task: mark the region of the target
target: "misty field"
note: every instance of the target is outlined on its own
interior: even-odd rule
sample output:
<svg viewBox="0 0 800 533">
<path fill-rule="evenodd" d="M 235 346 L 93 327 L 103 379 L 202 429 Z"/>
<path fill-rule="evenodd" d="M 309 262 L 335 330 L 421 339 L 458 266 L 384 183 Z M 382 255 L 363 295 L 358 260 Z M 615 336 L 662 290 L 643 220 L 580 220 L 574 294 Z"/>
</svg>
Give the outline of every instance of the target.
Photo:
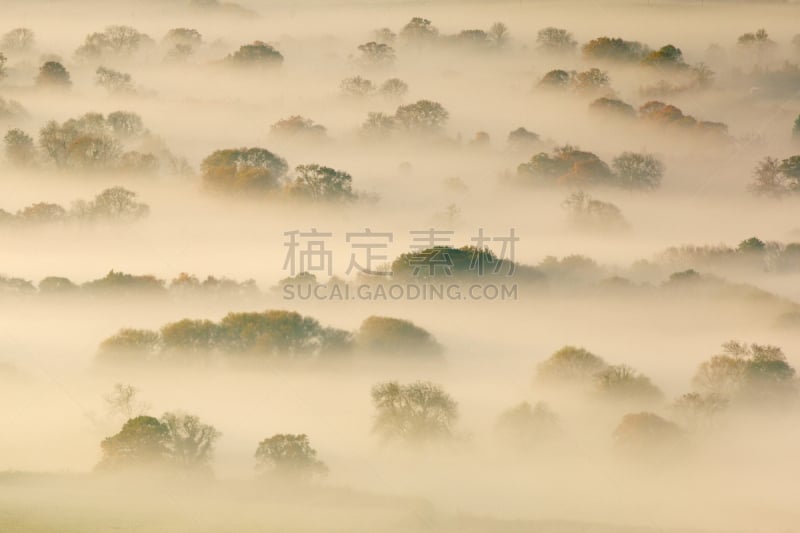
<svg viewBox="0 0 800 533">
<path fill-rule="evenodd" d="M 668 0 L 426 0 L 3 0 L 0 32 L 0 533 L 173 532 L 690 533 L 793 531 L 800 529 L 800 380 L 800 33 L 799 2 Z"/>
</svg>

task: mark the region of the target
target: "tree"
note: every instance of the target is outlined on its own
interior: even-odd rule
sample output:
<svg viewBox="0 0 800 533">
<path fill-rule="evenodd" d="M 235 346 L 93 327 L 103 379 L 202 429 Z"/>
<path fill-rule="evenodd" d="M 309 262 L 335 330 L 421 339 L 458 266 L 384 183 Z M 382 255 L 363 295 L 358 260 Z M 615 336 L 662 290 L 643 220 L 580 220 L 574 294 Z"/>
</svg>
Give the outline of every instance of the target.
<svg viewBox="0 0 800 533">
<path fill-rule="evenodd" d="M 370 112 L 361 127 L 360 132 L 361 136 L 369 140 L 385 140 L 398 130 L 399 125 L 395 117 L 383 113 L 375 112 Z"/>
<path fill-rule="evenodd" d="M 649 51 L 646 46 L 639 42 L 635 41 L 626 41 L 620 38 L 599 37 L 585 44 L 582 48 L 583 55 L 588 59 L 625 62 L 637 62 L 642 60 Z"/>
<path fill-rule="evenodd" d="M 716 393 L 701 394 L 701 393 L 694 392 L 685 394 L 678 398 L 673 405 L 673 409 L 677 415 L 690 430 L 696 430 L 705 428 L 711 425 L 715 417 L 726 408 L 728 404 L 728 400 Z"/>
<path fill-rule="evenodd" d="M 439 34 L 438 29 L 433 26 L 430 20 L 418 17 L 415 17 L 401 29 L 400 38 L 407 43 L 419 45 L 432 43 L 438 38 Z"/>
<path fill-rule="evenodd" d="M 386 98 L 397 99 L 401 99 L 407 93 L 409 88 L 407 83 L 400 79 L 396 78 L 391 78 L 382 83 L 379 89 L 380 94 Z"/>
<path fill-rule="evenodd" d="M 197 416 L 180 413 L 167 412 L 162 416 L 161 423 L 168 429 L 168 438 L 165 443 L 171 464 L 179 468 L 187 470 L 207 471 L 213 456 L 215 443 L 221 435 L 217 429 L 210 425 L 202 423 Z"/>
<path fill-rule="evenodd" d="M 67 217 L 67 211 L 61 206 L 57 204 L 44 202 L 40 202 L 31 205 L 17 212 L 16 217 L 20 222 L 37 224 L 46 223 L 59 222 L 64 221 Z"/>
<path fill-rule="evenodd" d="M 516 448 L 524 451 L 542 443 L 556 436 L 560 431 L 558 417 L 545 402 L 539 402 L 533 407 L 527 402 L 523 402 L 518 405 L 507 410 L 500 414 L 495 425 L 495 430 L 502 439 Z"/>
<path fill-rule="evenodd" d="M 30 28 L 16 28 L 4 34 L 0 40 L 0 50 L 11 52 L 25 52 L 29 51 L 33 48 L 35 41 L 35 34 Z"/>
<path fill-rule="evenodd" d="M 493 23 L 488 32 L 488 40 L 496 47 L 501 48 L 506 45 L 509 39 L 509 31 L 507 26 L 502 21 Z"/>
<path fill-rule="evenodd" d="M 582 191 L 578 191 L 571 194 L 562 204 L 569 212 L 571 222 L 579 228 L 607 230 L 626 228 L 627 224 L 620 209 L 614 204 L 594 199 L 591 195 Z"/>
<path fill-rule="evenodd" d="M 158 333 L 153 331 L 137 329 L 122 329 L 116 334 L 104 340 L 100 345 L 97 358 L 102 362 L 106 363 L 121 364 L 140 363 L 156 353 L 160 348 L 160 337 Z"/>
<path fill-rule="evenodd" d="M 777 346 L 739 343 L 734 340 L 724 344 L 722 353 L 714 356 L 701 364 L 693 380 L 694 386 L 706 393 L 712 393 L 738 402 L 753 403 L 781 403 L 796 397 L 797 389 L 797 381 L 795 377 L 795 370 L 788 362 L 781 349 Z"/>
<path fill-rule="evenodd" d="M 231 192 L 268 192 L 276 190 L 281 186 L 288 169 L 287 161 L 265 149 L 259 148 L 231 149 L 217 150 L 203 160 L 201 165 L 203 182 L 206 186 L 215 190 Z"/>
<path fill-rule="evenodd" d="M 377 412 L 374 424 L 373 431 L 379 434 L 384 441 L 398 440 L 408 443 L 421 443 L 451 438 L 453 434 L 453 426 L 458 416 L 457 403 L 439 386 L 429 382 L 416 382 L 405 386 L 393 381 L 379 384 L 372 388 L 372 399 Z"/>
<path fill-rule="evenodd" d="M 744 47 L 757 49 L 760 52 L 766 49 L 774 47 L 775 43 L 770 39 L 766 30 L 762 28 L 753 33 L 745 33 L 739 36 L 737 40 L 737 45 Z"/>
<path fill-rule="evenodd" d="M 98 465 L 98 469 L 113 470 L 135 467 L 156 467 L 161 466 L 167 461 L 169 450 L 167 446 L 170 431 L 168 426 L 154 417 L 141 415 L 128 420 L 123 426 L 120 432 L 103 440 L 100 445 L 104 456 Z"/>
<path fill-rule="evenodd" d="M 800 115 L 798 115 L 794 122 L 792 132 L 793 137 L 796 139 L 800 139 Z"/>
<path fill-rule="evenodd" d="M 131 75 L 100 66 L 96 69 L 96 84 L 106 89 L 109 93 L 118 94 L 132 94 L 136 92 L 135 86 L 133 85 Z"/>
<path fill-rule="evenodd" d="M 79 287 L 67 278 L 54 276 L 49 276 L 41 280 L 38 286 L 39 292 L 43 294 L 49 293 L 53 294 L 58 293 L 66 293 L 74 291 Z"/>
<path fill-rule="evenodd" d="M 193 49 L 194 48 L 202 44 L 203 41 L 201 33 L 195 29 L 187 28 L 173 28 L 168 31 L 162 39 L 162 43 L 168 46 L 187 46 Z"/>
<path fill-rule="evenodd" d="M 195 320 L 185 319 L 177 322 L 169 323 L 161 328 L 160 333 L 164 349 L 182 354 L 208 354 L 218 345 L 220 333 L 219 328 L 214 322 L 207 320 Z"/>
<path fill-rule="evenodd" d="M 272 475 L 287 480 L 307 481 L 312 477 L 325 475 L 328 470 L 324 463 L 317 458 L 317 452 L 311 445 L 306 434 L 276 434 L 271 437 L 262 440 L 255 451 L 256 469 L 264 475 Z"/>
<path fill-rule="evenodd" d="M 312 120 L 298 115 L 295 115 L 288 118 L 280 120 L 272 125 L 269 132 L 276 137 L 287 139 L 302 139 L 316 141 L 325 138 L 327 130 L 324 126 L 317 124 Z"/>
<path fill-rule="evenodd" d="M 373 67 L 384 67 L 393 64 L 396 58 L 394 49 L 388 44 L 371 41 L 357 47 L 361 53 L 360 60 L 362 64 Z"/>
<path fill-rule="evenodd" d="M 270 68 L 280 66 L 283 62 L 284 58 L 282 54 L 272 46 L 261 41 L 256 41 L 251 44 L 241 46 L 238 51 L 227 56 L 225 60 L 227 63 L 238 67 L 257 68 Z"/>
<path fill-rule="evenodd" d="M 525 182 L 541 185 L 569 185 L 578 187 L 608 184 L 613 184 L 613 175 L 607 164 L 601 160 L 594 153 L 582 151 L 572 145 L 567 145 L 555 149 L 552 156 L 542 153 L 533 156 L 529 162 L 520 164 L 517 170 L 517 175 Z"/>
<path fill-rule="evenodd" d="M 106 122 L 111 129 L 114 136 L 120 139 L 126 140 L 143 135 L 146 131 L 141 117 L 137 113 L 122 111 L 116 111 L 109 114 L 106 119 Z"/>
<path fill-rule="evenodd" d="M 340 89 L 345 96 L 357 98 L 363 98 L 372 94 L 375 90 L 375 85 L 369 80 L 356 75 L 355 77 L 345 78 L 340 84 Z"/>
<path fill-rule="evenodd" d="M 441 129 L 447 121 L 449 114 L 443 106 L 439 103 L 427 100 L 419 100 L 416 103 L 398 107 L 395 114 L 395 118 L 398 123 L 408 131 L 415 132 L 435 132 Z"/>
<path fill-rule="evenodd" d="M 123 57 L 128 57 L 143 49 L 155 45 L 154 41 L 147 35 L 129 26 L 119 25 L 113 25 L 105 28 L 104 32 L 97 32 L 87 35 L 83 45 L 76 50 L 76 55 L 86 60 L 100 60 L 104 58 Z"/>
<path fill-rule="evenodd" d="M 571 346 L 566 346 L 553 353 L 549 358 L 538 365 L 536 379 L 543 382 L 558 383 L 570 383 L 577 384 L 590 382 L 598 374 L 608 368 L 608 364 L 601 358 L 582 348 Z"/>
<path fill-rule="evenodd" d="M 683 433 L 677 425 L 652 412 L 642 412 L 638 413 L 625 415 L 613 433 L 615 444 L 620 450 L 634 453 L 672 450 L 679 445 L 683 437 Z"/>
<path fill-rule="evenodd" d="M 629 119 L 636 117 L 636 110 L 630 105 L 616 98 L 605 97 L 601 97 L 592 102 L 589 107 L 592 112 L 601 113 L 607 116 L 620 117 L 620 118 Z"/>
<path fill-rule="evenodd" d="M 667 45 L 657 50 L 647 54 L 642 61 L 643 65 L 661 68 L 684 69 L 689 66 L 684 62 L 681 50 L 672 45 Z"/>
<path fill-rule="evenodd" d="M 613 159 L 612 166 L 615 178 L 621 187 L 629 189 L 655 189 L 659 187 L 663 176 L 664 166 L 662 162 L 650 154 L 629 152 L 624 152 Z"/>
<path fill-rule="evenodd" d="M 627 401 L 652 401 L 659 400 L 662 396 L 661 391 L 652 383 L 648 377 L 641 374 L 627 365 L 618 365 L 608 367 L 596 375 L 596 387 L 601 394 L 611 399 Z"/>
<path fill-rule="evenodd" d="M 570 86 L 572 82 L 572 73 L 559 69 L 548 71 L 538 84 L 539 86 L 557 89 L 565 88 Z"/>
<path fill-rule="evenodd" d="M 35 163 L 36 151 L 33 139 L 23 131 L 19 129 L 11 129 L 6 134 L 4 138 L 5 150 L 5 154 L 8 161 L 14 165 L 20 167 L 30 166 Z"/>
<path fill-rule="evenodd" d="M 376 29 L 373 33 L 373 41 L 380 43 L 389 44 L 389 45 L 393 44 L 397 36 L 390 28 L 383 27 L 385 28 Z"/>
<path fill-rule="evenodd" d="M 115 220 L 129 222 L 145 217 L 149 214 L 149 205 L 137 201 L 137 194 L 121 187 L 113 187 L 102 191 L 91 202 L 76 202 L 73 208 L 73 212 L 76 217 L 89 221 L 106 220 Z"/>
<path fill-rule="evenodd" d="M 288 193 L 294 197 L 312 201 L 347 202 L 355 200 L 357 196 L 352 189 L 352 178 L 348 173 L 330 168 L 314 164 L 301 165 L 296 168 L 296 178 L 287 188 Z"/>
<path fill-rule="evenodd" d="M 752 183 L 748 186 L 748 190 L 757 195 L 761 195 L 770 196 L 778 198 L 792 193 L 800 189 L 798 181 L 792 180 L 782 172 L 780 160 L 772 157 L 766 157 L 759 162 L 753 172 L 754 179 Z"/>
<path fill-rule="evenodd" d="M 541 142 L 540 136 L 534 132 L 530 131 L 523 127 L 519 127 L 508 134 L 507 141 L 509 148 L 515 151 L 523 151 L 528 150 L 535 146 Z"/>
<path fill-rule="evenodd" d="M 142 415 L 150 409 L 150 405 L 144 402 L 139 402 L 138 397 L 139 389 L 131 385 L 116 383 L 114 387 L 113 391 L 103 397 L 107 405 L 110 415 L 121 415 L 126 420 Z"/>
<path fill-rule="evenodd" d="M 371 316 L 363 321 L 355 337 L 356 342 L 360 349 L 372 353 L 383 355 L 396 355 L 404 357 L 412 357 L 438 355 L 442 352 L 442 347 L 429 332 L 406 320 L 377 316 Z"/>
<path fill-rule="evenodd" d="M 538 31 L 537 37 L 537 41 L 539 48 L 549 52 L 567 52 L 572 51 L 576 48 L 577 43 L 573 38 L 572 34 L 566 30 L 553 27 L 547 27 Z"/>
<path fill-rule="evenodd" d="M 46 61 L 40 68 L 39 73 L 36 79 L 36 84 L 41 87 L 67 88 L 72 85 L 69 73 L 60 62 L 53 61 Z"/>
<path fill-rule="evenodd" d="M 578 91 L 585 92 L 591 92 L 604 90 L 608 90 L 610 87 L 610 80 L 606 72 L 596 68 L 591 68 L 589 70 L 575 74 L 572 80 L 573 87 Z"/>
</svg>

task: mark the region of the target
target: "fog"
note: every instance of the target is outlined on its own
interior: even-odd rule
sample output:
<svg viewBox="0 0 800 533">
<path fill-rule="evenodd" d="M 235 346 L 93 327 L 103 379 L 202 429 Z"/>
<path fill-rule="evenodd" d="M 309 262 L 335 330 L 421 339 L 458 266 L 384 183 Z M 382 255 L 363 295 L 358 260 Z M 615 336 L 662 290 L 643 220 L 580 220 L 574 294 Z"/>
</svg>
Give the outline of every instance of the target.
<svg viewBox="0 0 800 533">
<path fill-rule="evenodd" d="M 0 34 L 0 367 L 0 531 L 592 531 L 795 531 L 800 525 L 796 494 L 800 485 L 797 366 L 800 362 L 800 158 L 800 40 L 797 2 L 402 0 L 188 1 L 5 0 Z M 291 233 L 321 231 L 331 270 L 306 262 Z M 363 235 L 366 231 L 391 234 L 364 269 Z M 398 383 L 394 405 L 379 396 L 380 384 Z M 604 36 L 625 39 L 604 49 L 594 40 Z M 476 273 L 473 261 L 490 261 L 486 275 Z M 413 295 L 439 286 L 445 295 Z M 548 40 L 543 28 L 567 30 Z M 442 240 L 421 242 L 432 229 Z"/>
</svg>

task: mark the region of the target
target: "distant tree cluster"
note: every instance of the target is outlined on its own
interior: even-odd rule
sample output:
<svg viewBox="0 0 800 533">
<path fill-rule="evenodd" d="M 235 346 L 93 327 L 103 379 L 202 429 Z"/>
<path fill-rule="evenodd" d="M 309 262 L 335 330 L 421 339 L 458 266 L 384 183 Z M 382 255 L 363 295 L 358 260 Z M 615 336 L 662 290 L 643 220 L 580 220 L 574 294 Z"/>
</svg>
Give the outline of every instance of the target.
<svg viewBox="0 0 800 533">
<path fill-rule="evenodd" d="M 687 245 L 668 248 L 656 256 L 655 262 L 671 269 L 703 268 L 748 270 L 760 272 L 768 271 L 777 272 L 795 272 L 800 271 L 800 243 L 784 243 L 773 241 L 764 241 L 756 237 L 751 237 L 742 241 L 735 247 L 724 245 Z"/>
<path fill-rule="evenodd" d="M 626 365 L 610 365 L 601 358 L 584 349 L 566 345 L 537 366 L 536 378 L 538 382 L 554 385 L 563 385 L 591 390 L 603 398 L 617 401 L 641 403 L 653 403 L 662 399 L 662 393 L 647 377 Z"/>
<path fill-rule="evenodd" d="M 147 35 L 129 26 L 119 25 L 107 26 L 102 32 L 95 32 L 87 35 L 83 44 L 76 51 L 76 56 L 85 60 L 97 61 L 111 59 L 129 58 L 138 53 L 154 47 L 155 41 Z"/>
<path fill-rule="evenodd" d="M 434 26 L 430 20 L 420 17 L 414 17 L 402 28 L 399 34 L 400 41 L 404 44 L 418 47 L 434 45 L 457 47 L 472 51 L 490 50 L 504 47 L 509 39 L 509 32 L 507 26 L 501 22 L 495 22 L 488 30 L 476 29 L 466 29 L 452 35 L 444 35 Z"/>
<path fill-rule="evenodd" d="M 397 107 L 394 116 L 376 112 L 370 112 L 366 120 L 361 127 L 361 133 L 363 137 L 371 140 L 386 139 L 399 134 L 428 135 L 436 135 L 440 134 L 449 117 L 449 113 L 440 103 L 428 100 L 420 100 L 415 103 Z"/>
<path fill-rule="evenodd" d="M 520 164 L 517 170 L 517 177 L 520 182 L 538 185 L 599 186 L 611 186 L 632 189 L 656 189 L 660 184 L 664 169 L 663 164 L 656 158 L 649 154 L 625 152 L 614 158 L 611 168 L 596 155 L 568 145 L 555 149 L 552 155 L 541 153 L 533 156 L 529 162 Z"/>
<path fill-rule="evenodd" d="M 726 125 L 718 122 L 700 121 L 689 115 L 684 115 L 680 109 L 672 105 L 657 101 L 651 101 L 642 105 L 639 109 L 639 115 L 642 120 L 661 126 L 670 127 L 676 127 L 682 130 L 692 130 L 698 133 L 714 138 L 723 139 L 727 137 L 728 129 Z"/>
<path fill-rule="evenodd" d="M 115 221 L 130 222 L 147 216 L 149 212 L 149 206 L 137 200 L 137 194 L 121 187 L 114 187 L 102 191 L 91 201 L 77 200 L 69 210 L 58 204 L 45 202 L 36 203 L 19 210 L 15 215 L 0 209 L 0 227 L 7 224 L 24 224 L 28 225 L 62 223 L 70 221 L 91 222 L 106 222 Z"/>
<path fill-rule="evenodd" d="M 627 224 L 619 208 L 613 204 L 595 199 L 589 194 L 582 191 L 577 191 L 569 196 L 562 204 L 569 214 L 570 222 L 579 229 L 602 230 L 617 230 L 626 228 Z"/>
<path fill-rule="evenodd" d="M 317 320 L 290 311 L 267 311 L 263 312 L 230 313 L 217 323 L 207 320 L 186 319 L 165 325 L 158 331 L 124 329 L 101 343 L 98 355 L 99 361 L 110 364 L 133 364 L 176 361 L 183 362 L 203 362 L 216 355 L 233 356 L 248 356 L 267 361 L 280 361 L 323 360 L 348 354 L 368 354 L 391 356 L 406 359 L 437 356 L 442 350 L 430 333 L 407 321 L 385 317 L 369 317 L 355 333 L 323 326 Z"/>
<path fill-rule="evenodd" d="M 586 94 L 590 94 L 599 92 L 604 93 L 611 93 L 610 80 L 606 72 L 596 68 L 592 68 L 584 72 L 568 71 L 558 69 L 548 72 L 540 81 L 537 86 L 550 89 L 570 89 L 574 91 Z"/>
<path fill-rule="evenodd" d="M 343 79 L 340 85 L 340 89 L 343 95 L 352 98 L 363 98 L 378 94 L 388 99 L 401 99 L 408 91 L 408 85 L 402 80 L 398 78 L 392 78 L 388 79 L 378 86 L 371 81 L 360 76 Z"/>
<path fill-rule="evenodd" d="M 163 141 L 146 129 L 140 116 L 131 112 L 117 111 L 105 116 L 99 113 L 88 113 L 78 118 L 70 119 L 62 123 L 50 121 L 40 130 L 37 147 L 30 135 L 19 129 L 9 130 L 4 138 L 6 160 L 19 167 L 52 167 L 58 170 L 152 174 L 163 168 L 173 173 L 187 173 L 188 163 L 172 154 L 166 147 Z"/>
<path fill-rule="evenodd" d="M 235 67 L 251 69 L 256 68 L 267 69 L 277 67 L 283 64 L 284 58 L 282 54 L 273 46 L 261 41 L 255 41 L 250 44 L 243 45 L 235 52 L 229 55 L 225 58 L 224 63 Z"/>
<path fill-rule="evenodd" d="M 217 150 L 203 160 L 201 167 L 203 183 L 211 191 L 239 194 L 255 194 L 319 202 L 345 203 L 357 200 L 359 195 L 352 189 L 352 177 L 345 172 L 315 164 L 296 166 L 293 177 L 288 174 L 288 165 L 284 159 L 265 149 L 259 148 L 241 148 L 235 149 Z"/>
</svg>

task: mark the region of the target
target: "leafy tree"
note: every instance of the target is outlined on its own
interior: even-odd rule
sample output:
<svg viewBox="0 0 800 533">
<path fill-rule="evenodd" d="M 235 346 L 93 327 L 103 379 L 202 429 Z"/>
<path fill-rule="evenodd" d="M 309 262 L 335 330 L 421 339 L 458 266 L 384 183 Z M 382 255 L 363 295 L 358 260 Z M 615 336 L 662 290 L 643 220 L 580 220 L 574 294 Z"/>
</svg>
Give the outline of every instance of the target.
<svg viewBox="0 0 800 533">
<path fill-rule="evenodd" d="M 501 48 L 506 45 L 509 39 L 509 31 L 507 26 L 502 21 L 493 23 L 488 32 L 488 40 L 496 47 Z"/>
<path fill-rule="evenodd" d="M 301 165 L 296 168 L 296 179 L 286 188 L 291 197 L 314 201 L 345 202 L 355 200 L 357 196 L 352 189 L 352 177 L 345 172 L 314 164 L 309 165 Z"/>
<path fill-rule="evenodd" d="M 588 383 L 599 373 L 607 369 L 608 365 L 603 359 L 582 348 L 570 346 L 565 346 L 552 354 L 549 358 L 538 365 L 536 377 L 538 381 L 556 383 Z"/>
<path fill-rule="evenodd" d="M 441 129 L 447 121 L 449 114 L 443 106 L 439 103 L 427 100 L 419 100 L 416 103 L 398 107 L 395 114 L 395 121 L 408 131 L 415 132 L 435 132 Z"/>
<path fill-rule="evenodd" d="M 569 212 L 571 221 L 578 227 L 592 229 L 617 229 L 627 227 L 627 224 L 619 208 L 613 204 L 594 199 L 588 194 L 582 191 L 578 191 L 571 194 L 562 204 Z"/>
<path fill-rule="evenodd" d="M 439 32 L 437 28 L 433 26 L 430 20 L 418 17 L 415 17 L 401 29 L 400 38 L 407 43 L 420 45 L 423 44 L 429 44 L 433 42 L 438 38 Z"/>
<path fill-rule="evenodd" d="M 508 134 L 507 141 L 509 148 L 516 151 L 520 151 L 527 150 L 540 143 L 541 141 L 540 136 L 534 132 L 530 131 L 523 127 L 519 127 Z"/>
<path fill-rule="evenodd" d="M 79 287 L 67 278 L 51 276 L 41 280 L 38 286 L 40 293 L 44 294 L 51 293 L 66 293 L 74 291 Z"/>
<path fill-rule="evenodd" d="M 6 56 L 1 53 L 0 54 L 0 79 L 2 79 L 7 76 L 5 65 L 7 61 L 7 60 Z"/>
<path fill-rule="evenodd" d="M 388 44 L 389 45 L 393 44 L 397 36 L 390 28 L 383 27 L 385 28 L 376 29 L 373 33 L 373 38 L 372 40 L 378 43 Z"/>
<path fill-rule="evenodd" d="M 649 378 L 626 365 L 609 366 L 596 376 L 596 382 L 597 390 L 606 397 L 613 399 L 637 401 L 653 401 L 658 400 L 662 397 L 662 393 L 656 386 L 652 384 Z"/>
<path fill-rule="evenodd" d="M 5 150 L 5 154 L 8 161 L 16 166 L 22 167 L 29 166 L 35 163 L 36 151 L 33 139 L 23 131 L 19 129 L 11 129 L 6 134 L 4 138 Z"/>
<path fill-rule="evenodd" d="M 152 416 L 138 416 L 128 420 L 123 426 L 120 432 L 103 440 L 100 445 L 104 456 L 98 465 L 98 469 L 111 470 L 133 467 L 145 467 L 160 466 L 164 464 L 168 457 L 169 451 L 167 445 L 169 437 L 169 429 L 167 425 Z"/>
<path fill-rule="evenodd" d="M 748 186 L 748 190 L 757 195 L 773 196 L 777 198 L 800 191 L 800 180 L 786 173 L 781 161 L 772 157 L 766 157 L 759 162 L 753 172 L 754 178 L 753 182 Z"/>
<path fill-rule="evenodd" d="M 129 74 L 117 71 L 102 66 L 97 68 L 96 73 L 96 84 L 106 89 L 109 93 L 118 94 L 132 94 L 136 92 L 135 87 Z"/>
<path fill-rule="evenodd" d="M 187 46 L 191 48 L 195 48 L 203 43 L 202 35 L 196 29 L 186 28 L 173 28 L 168 31 L 162 39 L 162 43 L 169 46 Z"/>
<path fill-rule="evenodd" d="M 35 41 L 35 34 L 30 28 L 16 28 L 5 33 L 0 39 L 0 50 L 11 52 L 25 52 L 29 51 L 33 48 Z"/>
<path fill-rule="evenodd" d="M 357 47 L 361 53 L 360 62 L 368 66 L 379 67 L 384 67 L 393 64 L 396 58 L 394 49 L 388 44 L 371 41 Z"/>
<path fill-rule="evenodd" d="M 572 34 L 566 30 L 553 27 L 547 27 L 538 31 L 537 38 L 537 42 L 540 49 L 551 52 L 567 52 L 572 51 L 576 48 L 577 43 L 573 38 Z"/>
<path fill-rule="evenodd" d="M 256 41 L 251 44 L 241 46 L 238 51 L 227 56 L 225 60 L 229 64 L 240 67 L 256 67 L 267 68 L 279 66 L 283 63 L 284 58 L 282 54 L 272 46 L 261 41 Z"/>
<path fill-rule="evenodd" d="M 203 182 L 207 186 L 216 190 L 232 192 L 267 192 L 277 190 L 282 184 L 288 169 L 287 161 L 265 149 L 259 148 L 233 149 L 218 150 L 204 159 L 201 165 Z"/>
<path fill-rule="evenodd" d="M 58 222 L 64 221 L 67 217 L 67 212 L 61 205 L 44 202 L 40 202 L 31 205 L 17 212 L 16 217 L 19 221 L 26 223 L 32 223 L 36 224 Z"/>
<path fill-rule="evenodd" d="M 800 139 L 800 115 L 798 115 L 794 122 L 792 132 L 793 137 L 796 139 Z"/>
<path fill-rule="evenodd" d="M 122 329 L 116 334 L 104 340 L 100 345 L 98 355 L 99 360 L 104 363 L 123 364 L 140 363 L 156 353 L 160 348 L 161 339 L 158 333 L 150 330 L 132 329 Z"/>
<path fill-rule="evenodd" d="M 619 185 L 628 189 L 654 189 L 659 187 L 663 176 L 664 166 L 662 162 L 652 155 L 644 153 L 624 152 L 622 154 L 614 158 L 612 162 L 613 173 Z"/>
<path fill-rule="evenodd" d="M 217 429 L 210 425 L 202 423 L 197 416 L 180 413 L 168 413 L 162 415 L 161 422 L 168 430 L 168 438 L 165 443 L 171 464 L 182 469 L 203 471 L 208 469 L 214 453 L 214 444 L 221 435 Z"/>
<path fill-rule="evenodd" d="M 479 29 L 473 29 L 471 30 L 464 30 L 452 37 L 447 38 L 452 42 L 458 45 L 471 48 L 474 50 L 479 50 L 486 49 L 493 44 L 487 32 Z"/>
<path fill-rule="evenodd" d="M 762 50 L 766 48 L 771 48 L 775 46 L 775 42 L 770 39 L 766 30 L 762 28 L 752 33 L 745 33 L 739 36 L 737 40 L 737 44 L 744 47 L 753 47 Z"/>
<path fill-rule="evenodd" d="M 399 126 L 398 121 L 393 116 L 378 112 L 369 112 L 366 121 L 362 124 L 360 132 L 361 136 L 369 140 L 384 140 L 392 136 L 398 130 Z"/>
<path fill-rule="evenodd" d="M 116 111 L 109 114 L 106 119 L 107 124 L 111 129 L 114 136 L 120 139 L 126 140 L 143 135 L 146 131 L 141 117 L 137 113 L 122 111 Z"/>
<path fill-rule="evenodd" d="M 355 337 L 355 341 L 361 349 L 372 353 L 398 355 L 408 357 L 436 355 L 442 352 L 442 347 L 428 331 L 415 325 L 411 321 L 393 318 L 377 316 L 371 316 L 363 321 Z"/>
<path fill-rule="evenodd" d="M 539 81 L 538 85 L 544 87 L 559 89 L 569 87 L 572 82 L 572 73 L 560 69 L 557 69 L 547 72 L 544 77 Z"/>
<path fill-rule="evenodd" d="M 527 401 L 505 411 L 499 415 L 494 429 L 502 439 L 517 448 L 523 450 L 531 448 L 556 436 L 560 431 L 558 417 L 545 402 L 538 402 L 533 408 Z"/>
<path fill-rule="evenodd" d="M 684 69 L 688 67 L 684 61 L 681 50 L 672 45 L 666 45 L 656 51 L 652 51 L 646 55 L 642 61 L 644 65 L 662 68 L 673 68 Z"/>
<path fill-rule="evenodd" d="M 590 92 L 602 90 L 608 90 L 610 87 L 610 80 L 606 72 L 596 68 L 592 68 L 586 71 L 577 73 L 573 78 L 572 83 L 575 89 L 582 92 Z"/>
<path fill-rule="evenodd" d="M 381 95 L 388 98 L 399 99 L 406 95 L 409 87 L 403 80 L 396 78 L 391 78 L 382 83 L 379 89 Z"/>
<path fill-rule="evenodd" d="M 195 320 L 186 319 L 168 324 L 161 328 L 160 335 L 165 350 L 185 354 L 209 353 L 215 348 L 219 341 L 220 329 L 214 322 L 207 320 Z"/>
<path fill-rule="evenodd" d="M 769 345 L 745 344 L 733 341 L 723 344 L 723 352 L 712 357 L 707 361 L 701 364 L 693 380 L 693 384 L 703 392 L 717 394 L 724 398 L 747 402 L 781 402 L 796 396 L 797 384 L 795 377 L 795 370 L 789 363 L 779 347 Z"/>
<path fill-rule="evenodd" d="M 727 407 L 728 400 L 716 393 L 701 394 L 696 392 L 684 394 L 673 403 L 673 409 L 677 415 L 689 429 L 695 430 L 710 426 L 714 418 Z"/>
<path fill-rule="evenodd" d="M 47 61 L 40 67 L 38 75 L 36 79 L 36 84 L 41 87 L 67 88 L 72 85 L 69 73 L 61 63 L 54 61 Z"/>
<path fill-rule="evenodd" d="M 147 216 L 150 209 L 148 205 L 138 201 L 136 193 L 121 187 L 112 187 L 101 192 L 91 201 L 76 202 L 73 207 L 73 215 L 80 219 L 91 221 L 104 220 L 108 221 L 113 220 L 127 222 L 133 221 Z"/>
<path fill-rule="evenodd" d="M 372 81 L 358 76 L 347 78 L 340 83 L 340 88 L 343 94 L 346 96 L 358 98 L 363 98 L 372 94 L 375 90 L 375 86 Z"/>
<path fill-rule="evenodd" d="M 641 412 L 639 413 L 625 415 L 613 433 L 616 446 L 623 451 L 632 452 L 646 452 L 673 449 L 680 444 L 684 434 L 677 425 L 651 412 Z"/>
<path fill-rule="evenodd" d="M 317 452 L 311 445 L 306 434 L 277 434 L 260 441 L 255 453 L 256 463 L 256 469 L 263 474 L 276 476 L 283 479 L 306 481 L 315 476 L 321 476 L 326 474 L 328 470 L 324 463 L 317 458 Z"/>
<path fill-rule="evenodd" d="M 613 175 L 607 164 L 601 160 L 594 153 L 581 151 L 577 148 L 569 145 L 555 149 L 552 156 L 542 153 L 533 156 L 529 162 L 520 164 L 517 170 L 518 177 L 525 182 L 542 185 L 553 184 L 579 186 L 586 186 L 608 184 L 613 184 Z"/>
<path fill-rule="evenodd" d="M 620 38 L 599 37 L 585 44 L 582 48 L 583 55 L 588 59 L 627 62 L 637 62 L 642 60 L 649 51 L 646 46 L 639 42 L 635 41 L 627 41 Z"/>
<path fill-rule="evenodd" d="M 458 416 L 457 403 L 439 386 L 429 382 L 416 382 L 405 386 L 393 381 L 379 384 L 372 388 L 372 399 L 377 412 L 373 429 L 385 441 L 397 440 L 409 443 L 420 443 L 451 438 L 453 434 L 453 426 Z"/>
<path fill-rule="evenodd" d="M 295 115 L 288 118 L 280 120 L 271 126 L 270 133 L 275 136 L 286 139 L 296 139 L 319 140 L 325 137 L 327 130 L 324 126 L 317 124 L 312 120 L 298 115 Z"/>
<path fill-rule="evenodd" d="M 147 35 L 129 26 L 119 25 L 113 25 L 105 28 L 104 32 L 97 32 L 87 35 L 83 45 L 76 50 L 76 55 L 81 58 L 89 60 L 99 60 L 105 58 L 130 56 L 143 49 L 154 45 L 154 41 Z"/>
<path fill-rule="evenodd" d="M 592 102 L 589 107 L 591 111 L 601 113 L 607 116 L 612 116 L 626 118 L 626 119 L 636 117 L 636 110 L 630 105 L 618 99 L 609 97 L 601 97 Z"/>
</svg>

